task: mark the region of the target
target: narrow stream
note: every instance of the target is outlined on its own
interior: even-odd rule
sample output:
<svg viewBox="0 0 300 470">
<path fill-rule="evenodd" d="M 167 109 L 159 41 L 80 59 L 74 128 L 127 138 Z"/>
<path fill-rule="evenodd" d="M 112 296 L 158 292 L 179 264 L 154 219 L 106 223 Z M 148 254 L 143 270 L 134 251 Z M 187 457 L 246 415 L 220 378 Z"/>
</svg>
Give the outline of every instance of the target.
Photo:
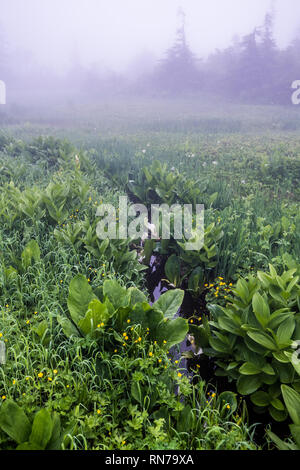
<svg viewBox="0 0 300 470">
<path fill-rule="evenodd" d="M 159 297 L 170 289 L 167 283 L 162 280 L 165 278 L 164 267 L 167 257 L 158 255 L 151 255 L 149 270 L 146 277 L 148 290 L 151 300 L 150 304 L 152 304 L 159 299 Z M 184 301 L 176 316 L 181 316 L 185 318 L 191 317 L 194 313 L 196 307 L 190 294 L 185 291 Z M 171 348 L 170 353 L 174 362 L 182 357 L 182 354 L 193 350 L 193 347 L 188 338 L 187 338 L 177 347 Z M 185 375 L 190 376 L 191 368 L 195 369 L 197 361 L 183 358 L 180 362 L 180 368 Z M 201 360 L 199 356 L 197 360 Z"/>
</svg>

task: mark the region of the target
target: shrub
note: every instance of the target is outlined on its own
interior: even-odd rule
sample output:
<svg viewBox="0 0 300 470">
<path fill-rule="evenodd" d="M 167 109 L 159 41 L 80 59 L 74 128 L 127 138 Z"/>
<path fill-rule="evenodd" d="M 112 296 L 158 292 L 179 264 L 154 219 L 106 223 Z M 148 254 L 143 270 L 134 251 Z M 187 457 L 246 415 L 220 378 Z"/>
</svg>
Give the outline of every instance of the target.
<svg viewBox="0 0 300 470">
<path fill-rule="evenodd" d="M 286 385 L 282 385 L 281 388 L 284 401 L 288 411 L 293 423 L 289 426 L 293 440 L 290 440 L 287 442 L 282 441 L 280 438 L 270 431 L 268 431 L 268 436 L 270 437 L 280 450 L 300 450 L 300 394 L 290 387 Z"/>
<path fill-rule="evenodd" d="M 233 295 L 226 306 L 210 305 L 209 309 L 213 318 L 209 323 L 208 339 L 210 347 L 205 348 L 206 354 L 216 357 L 218 366 L 217 375 L 225 376 L 236 382 L 238 392 L 243 395 L 249 395 L 257 411 L 263 411 L 267 409 L 275 420 L 281 421 L 287 418 L 287 410 L 281 398 L 281 384 L 288 384 L 300 392 L 300 368 L 293 359 L 295 341 L 300 339 L 300 305 L 299 298 L 300 292 L 299 277 L 295 275 L 296 269 L 286 271 L 280 276 L 271 264 L 269 273 L 258 272 L 256 277 L 251 275 L 248 280 L 240 279 L 233 290 Z"/>
</svg>

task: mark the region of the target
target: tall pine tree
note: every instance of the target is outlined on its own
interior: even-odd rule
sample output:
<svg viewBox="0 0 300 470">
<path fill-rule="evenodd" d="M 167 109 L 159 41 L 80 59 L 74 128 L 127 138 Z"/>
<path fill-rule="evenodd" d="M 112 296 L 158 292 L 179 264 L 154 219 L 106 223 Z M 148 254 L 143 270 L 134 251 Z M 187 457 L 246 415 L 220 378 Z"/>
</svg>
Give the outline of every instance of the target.
<svg viewBox="0 0 300 470">
<path fill-rule="evenodd" d="M 197 60 L 187 43 L 185 28 L 185 13 L 180 9 L 178 13 L 180 24 L 177 30 L 175 43 L 171 48 L 167 50 L 165 59 L 162 60 L 158 69 L 157 80 L 158 87 L 172 94 L 177 94 L 182 92 L 193 91 L 199 87 L 199 72 L 196 64 Z"/>
</svg>

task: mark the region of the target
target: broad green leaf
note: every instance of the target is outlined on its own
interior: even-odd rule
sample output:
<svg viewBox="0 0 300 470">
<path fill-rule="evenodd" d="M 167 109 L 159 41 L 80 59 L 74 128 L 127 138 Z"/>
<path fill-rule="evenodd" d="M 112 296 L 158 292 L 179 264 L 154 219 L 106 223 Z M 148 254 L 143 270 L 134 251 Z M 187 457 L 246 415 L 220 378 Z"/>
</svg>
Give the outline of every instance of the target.
<svg viewBox="0 0 300 470">
<path fill-rule="evenodd" d="M 197 290 L 203 286 L 204 282 L 204 272 L 202 268 L 200 267 L 198 267 L 194 269 L 189 277 L 188 282 L 188 289 L 193 291 L 197 292 Z"/>
<path fill-rule="evenodd" d="M 285 421 L 288 415 L 289 414 L 285 411 L 283 411 L 279 410 L 271 405 L 270 405 L 268 409 L 270 414 L 275 421 L 281 422 Z"/>
<path fill-rule="evenodd" d="M 132 396 L 138 403 L 142 405 L 142 397 L 141 386 L 139 382 L 135 381 L 133 381 L 131 385 L 131 394 Z"/>
<path fill-rule="evenodd" d="M 254 313 L 259 323 L 265 328 L 269 321 L 270 317 L 270 309 L 268 304 L 264 298 L 258 293 L 256 292 L 253 296 L 252 301 L 252 305 Z"/>
<path fill-rule="evenodd" d="M 78 337 L 80 336 L 79 332 L 73 323 L 67 318 L 60 315 L 58 315 L 57 318 L 57 320 L 60 326 L 61 326 L 64 333 L 69 339 L 71 336 Z"/>
<path fill-rule="evenodd" d="M 289 414 L 294 424 L 299 425 L 300 425 L 300 397 L 299 393 L 298 393 L 290 387 L 286 385 L 282 385 L 281 387 L 283 398 Z"/>
<path fill-rule="evenodd" d="M 276 445 L 277 446 L 279 450 L 290 450 L 290 449 L 289 445 L 279 438 L 277 435 L 270 431 L 267 431 L 267 434 Z"/>
<path fill-rule="evenodd" d="M 151 307 L 148 303 L 139 303 L 134 306 L 130 312 L 130 319 L 132 324 L 137 324 L 141 325 L 143 329 L 149 328 L 151 334 L 158 324 L 163 320 L 163 316 L 162 312 L 158 311 L 154 311 Z"/>
<path fill-rule="evenodd" d="M 47 450 L 60 450 L 61 448 L 61 444 L 63 439 L 63 435 L 61 432 L 61 428 L 60 417 L 58 413 L 54 412 L 52 415 L 52 420 L 53 426 L 51 438 L 47 445 Z"/>
<path fill-rule="evenodd" d="M 138 289 L 134 287 L 130 287 L 128 290 L 128 292 L 130 295 L 130 304 L 133 306 L 137 304 L 138 303 L 147 303 L 148 301 L 147 297 L 146 296 L 143 292 Z"/>
<path fill-rule="evenodd" d="M 266 351 L 264 347 L 260 345 L 256 342 L 251 339 L 250 337 L 246 336 L 244 338 L 245 344 L 249 350 L 250 350 L 262 356 L 266 353 Z"/>
<path fill-rule="evenodd" d="M 220 317 L 218 321 L 221 328 L 224 330 L 239 336 L 243 336 L 239 327 L 237 327 L 236 323 L 234 323 L 230 318 L 226 318 L 224 315 L 224 317 Z"/>
<path fill-rule="evenodd" d="M 44 320 L 40 322 L 35 326 L 33 327 L 33 331 L 41 338 L 43 337 L 48 328 L 48 324 L 46 320 Z"/>
<path fill-rule="evenodd" d="M 274 330 L 283 322 L 291 316 L 294 314 L 287 308 L 283 308 L 278 310 L 277 310 L 271 314 L 269 323 L 268 324 L 268 328 L 270 328 Z"/>
<path fill-rule="evenodd" d="M 178 289 L 174 290 L 170 290 L 160 296 L 160 298 L 153 304 L 153 308 L 161 311 L 166 319 L 171 319 L 175 316 L 179 309 L 182 303 L 184 296 L 184 291 Z"/>
<path fill-rule="evenodd" d="M 261 370 L 263 370 L 261 371 L 268 375 L 275 375 L 275 372 L 273 368 L 270 364 L 269 365 L 268 363 L 264 365 Z"/>
<path fill-rule="evenodd" d="M 291 280 L 291 281 L 286 289 L 287 292 L 291 292 L 293 289 L 297 284 L 299 280 L 299 276 L 296 276 L 295 278 Z"/>
<path fill-rule="evenodd" d="M 272 375 L 266 374 L 262 372 L 261 374 L 261 378 L 263 383 L 271 386 L 277 383 L 278 378 L 276 374 Z"/>
<path fill-rule="evenodd" d="M 296 392 L 300 393 L 300 379 L 293 381 L 293 388 Z"/>
<path fill-rule="evenodd" d="M 165 345 L 166 348 L 169 348 L 184 341 L 189 329 L 188 323 L 185 319 L 181 317 L 177 317 L 177 318 L 173 320 L 169 320 L 161 322 L 157 327 L 156 337 L 159 344 L 161 345 Z"/>
<path fill-rule="evenodd" d="M 268 393 L 267 393 L 263 391 L 258 391 L 253 394 L 250 397 L 253 404 L 260 407 L 265 407 L 269 405 L 271 400 L 271 398 Z"/>
<path fill-rule="evenodd" d="M 272 338 L 266 334 L 262 332 L 258 331 L 247 331 L 247 335 L 256 342 L 262 346 L 272 351 L 276 351 L 278 349 L 277 346 Z"/>
<path fill-rule="evenodd" d="M 11 266 L 7 267 L 9 268 L 4 268 L 4 279 L 6 286 L 9 282 L 10 284 L 18 279 L 18 273 L 16 269 Z"/>
<path fill-rule="evenodd" d="M 209 311 L 213 316 L 214 320 L 218 320 L 219 318 L 224 316 L 225 312 L 225 309 L 222 307 L 216 304 L 208 304 L 207 307 Z"/>
<path fill-rule="evenodd" d="M 244 375 L 255 375 L 260 374 L 261 371 L 262 370 L 254 365 L 254 364 L 247 362 L 240 367 L 239 372 Z"/>
<path fill-rule="evenodd" d="M 98 299 L 93 299 L 89 304 L 86 314 L 84 318 L 78 322 L 78 326 L 83 333 L 85 335 L 89 334 L 95 331 L 98 327 L 98 325 L 105 326 L 109 317 L 109 313 L 106 304 L 101 303 Z"/>
<path fill-rule="evenodd" d="M 32 427 L 32 430 L 29 441 L 32 443 L 37 444 L 40 448 L 45 449 L 51 437 L 53 428 L 53 424 L 50 412 L 46 409 L 41 409 L 35 416 Z"/>
<path fill-rule="evenodd" d="M 130 297 L 126 289 L 121 286 L 120 285 L 117 281 L 113 280 L 106 280 L 103 285 L 103 292 L 108 298 L 116 310 L 121 307 L 127 307 L 129 304 Z"/>
<path fill-rule="evenodd" d="M 295 329 L 295 321 L 293 317 L 290 317 L 282 323 L 280 325 L 277 331 L 276 336 L 279 345 L 280 344 L 284 344 L 288 342 L 292 337 L 293 333 Z"/>
<path fill-rule="evenodd" d="M 280 411 L 284 411 L 285 409 L 284 405 L 280 399 L 276 398 L 272 398 L 271 403 L 271 405 L 275 408 Z"/>
<path fill-rule="evenodd" d="M 261 379 L 258 375 L 252 376 L 240 376 L 237 382 L 237 388 L 238 392 L 242 395 L 249 395 L 253 393 L 259 388 L 262 383 Z"/>
<path fill-rule="evenodd" d="M 273 279 L 277 277 L 277 272 L 273 265 L 269 264 L 269 267 L 270 273 Z"/>
<path fill-rule="evenodd" d="M 227 371 L 229 371 L 238 367 L 239 365 L 239 363 L 237 362 L 231 362 L 226 368 Z"/>
<path fill-rule="evenodd" d="M 257 276 L 260 281 L 264 287 L 268 289 L 272 280 L 271 276 L 261 271 L 258 271 L 257 274 Z"/>
<path fill-rule="evenodd" d="M 177 428 L 178 432 L 191 432 L 193 426 L 194 418 L 194 414 L 192 409 L 190 405 L 186 405 L 181 411 L 179 414 L 177 424 Z"/>
<path fill-rule="evenodd" d="M 176 287 L 180 285 L 180 261 L 178 257 L 174 254 L 168 258 L 168 259 L 165 265 L 165 273 L 168 280 L 168 281 Z"/>
<path fill-rule="evenodd" d="M 274 367 L 279 375 L 280 380 L 282 384 L 287 384 L 291 383 L 294 379 L 295 373 L 295 371 L 292 365 L 293 364 L 286 364 L 278 362 L 273 364 Z"/>
<path fill-rule="evenodd" d="M 286 303 L 282 295 L 283 290 L 278 286 L 271 285 L 269 289 L 269 292 L 270 294 L 279 304 L 286 305 Z"/>
<path fill-rule="evenodd" d="M 291 424 L 289 427 L 293 438 L 295 441 L 298 447 L 298 450 L 300 450 L 300 425 L 295 424 Z"/>
<path fill-rule="evenodd" d="M 32 264 L 32 259 L 36 262 L 40 260 L 40 249 L 38 244 L 35 240 L 31 240 L 26 246 L 21 255 L 22 264 L 25 270 L 26 269 Z"/>
<path fill-rule="evenodd" d="M 236 285 L 235 289 L 232 289 L 233 292 L 240 297 L 242 301 L 246 304 L 247 304 L 249 295 L 249 291 L 248 289 L 247 282 L 243 279 L 239 279 Z"/>
<path fill-rule="evenodd" d="M 297 352 L 295 350 L 295 353 L 292 353 L 288 351 L 284 351 L 284 353 L 283 353 L 288 362 L 292 365 L 294 369 L 300 377 L 300 365 L 299 356 Z"/>
<path fill-rule="evenodd" d="M 219 338 L 211 337 L 209 339 L 209 343 L 212 348 L 216 351 L 226 354 L 229 354 L 231 351 L 229 345 L 225 343 L 221 340 Z"/>
<path fill-rule="evenodd" d="M 75 324 L 77 325 L 82 318 L 84 318 L 90 302 L 97 297 L 93 293 L 92 289 L 87 280 L 84 276 L 79 274 L 74 278 L 72 280 L 69 287 L 69 295 L 67 303 L 71 317 Z"/>
<path fill-rule="evenodd" d="M 272 352 L 273 357 L 279 362 L 285 363 L 289 363 L 290 361 L 290 359 L 286 356 L 284 351 L 275 351 L 277 352 Z"/>
<path fill-rule="evenodd" d="M 6 400 L 2 405 L 0 409 L 0 428 L 13 440 L 20 444 L 24 442 L 28 441 L 31 430 L 31 426 L 29 421 L 27 417 L 22 408 L 19 407 L 14 401 L 10 400 Z"/>
</svg>

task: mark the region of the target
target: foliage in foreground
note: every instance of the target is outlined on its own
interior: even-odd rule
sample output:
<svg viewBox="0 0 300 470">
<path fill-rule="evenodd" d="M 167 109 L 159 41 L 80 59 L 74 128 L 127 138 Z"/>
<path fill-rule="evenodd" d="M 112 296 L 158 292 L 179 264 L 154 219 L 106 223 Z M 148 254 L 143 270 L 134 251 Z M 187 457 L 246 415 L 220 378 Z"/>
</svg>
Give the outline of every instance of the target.
<svg viewBox="0 0 300 470">
<path fill-rule="evenodd" d="M 268 435 L 274 442 L 280 450 L 300 450 L 300 394 L 290 387 L 286 385 L 282 385 L 281 388 L 284 401 L 291 419 L 293 423 L 289 426 L 292 437 L 288 442 L 283 442 L 280 438 L 270 431 L 268 431 Z"/>
<path fill-rule="evenodd" d="M 281 384 L 290 384 L 295 390 L 300 391 L 300 370 L 298 362 L 294 358 L 295 349 L 300 339 L 300 313 L 299 296 L 300 292 L 299 277 L 295 275 L 296 269 L 285 271 L 280 276 L 271 264 L 269 273 L 258 272 L 256 277 L 251 275 L 248 280 L 240 279 L 233 290 L 233 296 L 229 298 L 226 306 L 210 305 L 212 319 L 206 327 L 207 337 L 205 350 L 207 354 L 217 358 L 218 369 L 216 374 L 227 376 L 236 382 L 238 392 L 243 395 L 250 395 L 252 402 L 255 406 L 256 411 L 261 412 L 267 408 L 273 419 L 283 422 L 287 417 L 287 411 L 281 398 Z"/>
<path fill-rule="evenodd" d="M 6 363 L 1 365 L 0 448 L 15 448 L 19 445 L 38 448 L 52 446 L 52 436 L 37 438 L 32 429 L 42 422 L 60 422 L 60 442 L 56 445 L 64 449 L 249 449 L 254 449 L 252 428 L 248 429 L 245 409 L 237 407 L 235 393 L 218 394 L 202 381 L 193 386 L 184 373 L 185 367 L 171 345 L 168 328 L 176 319 L 163 320 L 169 314 L 166 299 L 173 293 L 163 295 L 158 303 L 150 305 L 144 291 L 143 267 L 138 261 L 137 246 L 129 241 L 99 241 L 96 235 L 96 209 L 102 201 L 116 203 L 121 190 L 129 189 L 144 203 L 155 202 L 206 203 L 206 225 L 212 229 L 206 248 L 198 253 L 189 253 L 173 240 L 167 243 L 150 244 L 145 263 L 149 263 L 153 249 L 167 258 L 166 276 L 176 287 L 185 287 L 185 279 L 196 300 L 203 295 L 214 278 L 226 279 L 229 287 L 242 277 L 233 290 L 225 288 L 223 297 L 219 285 L 215 289 L 211 328 L 201 311 L 203 326 L 189 325 L 189 331 L 197 341 L 212 341 L 209 354 L 215 354 L 223 374 L 237 381 L 239 393 L 250 392 L 252 401 L 262 410 L 268 408 L 274 418 L 285 419 L 288 408 L 281 384 L 286 383 L 298 390 L 298 372 L 291 360 L 292 342 L 298 338 L 298 293 L 300 216 L 298 202 L 299 145 L 296 140 L 283 143 L 262 142 L 259 138 L 237 137 L 204 138 L 181 144 L 172 129 L 170 134 L 156 140 L 141 153 L 142 137 L 132 137 L 131 141 L 97 140 L 95 151 L 83 152 L 55 139 L 37 139 L 31 143 L 5 139 L 1 153 L 0 230 L 0 322 L 1 361 L 5 344 L 7 350 Z M 9 417 L 15 413 L 24 421 L 26 430 L 21 438 L 16 435 Z M 178 332 L 176 327 L 176 344 L 184 335 L 187 326 L 182 319 Z M 149 322 L 148 313 L 160 321 L 160 328 Z M 277 271 L 266 272 L 269 262 Z M 257 277 L 248 277 L 255 270 L 261 271 Z M 232 338 L 233 349 L 227 341 Z"/>
<path fill-rule="evenodd" d="M 0 343 L 1 349 L 0 382 L 1 386 L 0 423 L 0 449 L 7 449 L 211 449 L 254 449 L 252 429 L 248 428 L 245 410 L 239 406 L 234 393 L 216 394 L 213 388 L 200 381 L 195 386 L 187 376 L 176 346 L 185 336 L 188 328 L 186 320 L 174 317 L 182 301 L 182 294 L 179 290 L 167 292 L 152 306 L 143 292 L 143 267 L 138 263 L 135 248 L 128 243 L 99 243 L 95 235 L 95 209 L 105 196 L 113 203 L 117 197 L 116 191 L 100 172 L 96 178 L 85 154 L 79 153 L 67 145 L 42 139 L 34 142 L 33 149 L 21 143 L 15 157 L 19 163 L 11 166 L 10 159 L 15 150 L 8 146 L 1 174 L 0 207 L 1 226 Z M 54 158 L 47 162 L 52 153 Z"/>
</svg>

